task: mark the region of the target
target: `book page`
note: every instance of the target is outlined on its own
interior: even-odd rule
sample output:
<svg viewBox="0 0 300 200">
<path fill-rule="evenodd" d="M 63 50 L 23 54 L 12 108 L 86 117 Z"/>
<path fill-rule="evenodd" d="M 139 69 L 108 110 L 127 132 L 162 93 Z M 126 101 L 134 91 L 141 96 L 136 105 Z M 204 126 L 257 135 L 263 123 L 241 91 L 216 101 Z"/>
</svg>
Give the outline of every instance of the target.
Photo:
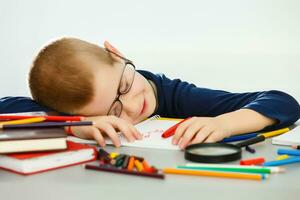
<svg viewBox="0 0 300 200">
<path fill-rule="evenodd" d="M 298 126 L 291 130 L 286 133 L 283 134 L 276 137 L 272 138 L 272 142 L 273 144 L 282 145 L 300 145 L 300 127 L 298 124 Z"/>
<path fill-rule="evenodd" d="M 172 126 L 178 123 L 180 121 L 178 120 L 171 120 L 155 118 L 151 118 L 147 120 L 144 120 L 146 121 L 140 123 L 135 126 L 140 132 L 143 136 L 143 140 L 137 140 L 131 143 L 127 141 L 123 134 L 120 133 L 119 135 L 122 147 L 123 146 L 137 147 L 148 148 L 166 149 L 173 150 L 179 150 L 180 148 L 176 145 L 171 144 L 172 137 L 166 138 L 162 138 L 161 136 L 163 132 Z M 74 142 L 87 143 L 92 144 L 96 144 L 96 141 L 92 140 L 85 140 L 78 138 L 70 136 L 69 135 L 68 139 Z M 108 137 L 106 140 L 106 144 L 113 144 L 111 140 Z"/>
</svg>

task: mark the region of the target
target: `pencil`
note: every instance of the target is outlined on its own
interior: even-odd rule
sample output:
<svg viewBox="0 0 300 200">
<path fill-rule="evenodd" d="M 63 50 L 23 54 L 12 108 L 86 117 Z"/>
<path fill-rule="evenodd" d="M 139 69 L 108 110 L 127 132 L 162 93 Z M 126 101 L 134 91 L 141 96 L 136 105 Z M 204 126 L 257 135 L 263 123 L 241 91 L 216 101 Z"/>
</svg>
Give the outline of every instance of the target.
<svg viewBox="0 0 300 200">
<path fill-rule="evenodd" d="M 214 164 L 187 164 L 184 166 L 177 166 L 177 168 L 187 169 L 202 170 L 224 171 L 232 172 L 236 172 L 255 173 L 268 173 L 266 174 L 280 173 L 285 171 L 285 169 L 281 167 L 266 167 L 256 166 L 234 165 Z"/>
<path fill-rule="evenodd" d="M 300 156 L 296 156 L 294 157 L 290 157 L 286 159 L 280 160 L 271 161 L 263 163 L 263 166 L 278 166 L 290 164 L 295 163 L 299 163 L 300 161 Z"/>
<path fill-rule="evenodd" d="M 212 171 L 198 170 L 181 169 L 171 168 L 164 168 L 163 171 L 164 173 L 169 174 L 191 175 L 198 176 L 221 177 L 224 178 L 247 179 L 254 180 L 263 180 L 267 178 L 268 176 L 265 174 L 249 174 L 243 173 L 225 172 Z"/>
<path fill-rule="evenodd" d="M 114 167 L 110 167 L 98 165 L 99 166 L 87 164 L 85 167 L 86 169 L 102 171 L 114 173 L 124 174 L 131 175 L 147 177 L 152 178 L 164 179 L 164 174 L 158 173 L 141 172 L 128 170 L 126 169 L 121 169 Z"/>
<path fill-rule="evenodd" d="M 8 124 L 0 125 L 0 129 L 10 129 L 27 128 L 45 128 L 56 127 L 73 126 L 92 126 L 93 124 L 93 122 L 89 121 L 82 121 L 78 122 L 42 122 L 38 123 L 24 124 Z"/>
<path fill-rule="evenodd" d="M 45 121 L 45 118 L 43 117 L 34 117 L 25 119 L 14 120 L 2 122 L 0 122 L 0 129 L 4 127 L 4 126 L 13 125 L 18 125 L 29 124 Z"/>
<path fill-rule="evenodd" d="M 45 115 L 41 116 L 36 116 L 20 115 L 0 115 L 0 120 L 9 120 L 26 119 L 36 117 L 42 117 L 46 118 L 46 121 L 80 121 L 84 118 L 81 116 L 49 116 Z"/>
<path fill-rule="evenodd" d="M 274 131 L 267 132 L 259 135 L 263 135 L 266 139 L 267 138 L 273 137 L 287 132 L 291 129 L 287 128 L 281 128 L 283 129 L 279 129 Z"/>
</svg>

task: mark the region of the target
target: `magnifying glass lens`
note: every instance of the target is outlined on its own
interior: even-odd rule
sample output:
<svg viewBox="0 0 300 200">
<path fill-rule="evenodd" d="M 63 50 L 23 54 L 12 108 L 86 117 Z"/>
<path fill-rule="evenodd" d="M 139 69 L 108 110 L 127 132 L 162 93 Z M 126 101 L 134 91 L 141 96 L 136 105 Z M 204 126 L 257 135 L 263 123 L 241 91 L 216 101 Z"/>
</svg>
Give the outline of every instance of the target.
<svg viewBox="0 0 300 200">
<path fill-rule="evenodd" d="M 216 147 L 209 147 L 195 148 L 188 151 L 191 153 L 206 156 L 217 156 L 226 155 L 234 153 L 238 152 L 237 151 L 236 149 L 227 148 L 223 147 L 218 147 L 214 146 Z"/>
<path fill-rule="evenodd" d="M 228 162 L 237 160 L 241 158 L 241 151 L 240 147 L 231 144 L 211 143 L 199 143 L 201 144 L 197 144 L 189 145 L 185 150 L 185 159 L 196 162 L 211 163 L 217 163 Z"/>
</svg>

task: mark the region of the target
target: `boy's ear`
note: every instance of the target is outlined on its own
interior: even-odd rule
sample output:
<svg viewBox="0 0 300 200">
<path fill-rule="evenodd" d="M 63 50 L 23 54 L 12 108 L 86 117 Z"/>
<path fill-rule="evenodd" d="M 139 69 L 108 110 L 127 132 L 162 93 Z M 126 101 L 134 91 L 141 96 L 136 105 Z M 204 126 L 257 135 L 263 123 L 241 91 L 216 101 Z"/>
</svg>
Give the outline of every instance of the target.
<svg viewBox="0 0 300 200">
<path fill-rule="evenodd" d="M 110 51 L 115 53 L 116 54 L 121 56 L 124 57 L 122 53 L 113 46 L 107 41 L 104 42 L 104 47 Z"/>
</svg>

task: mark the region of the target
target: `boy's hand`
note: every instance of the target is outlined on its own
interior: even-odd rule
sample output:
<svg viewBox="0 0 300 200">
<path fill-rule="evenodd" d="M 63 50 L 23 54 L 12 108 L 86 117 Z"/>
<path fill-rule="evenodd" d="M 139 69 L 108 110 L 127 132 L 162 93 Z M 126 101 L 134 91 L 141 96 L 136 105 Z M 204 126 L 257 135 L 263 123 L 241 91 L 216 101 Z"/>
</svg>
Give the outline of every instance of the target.
<svg viewBox="0 0 300 200">
<path fill-rule="evenodd" d="M 91 126 L 77 126 L 79 127 L 73 126 L 72 128 L 72 132 L 75 136 L 86 139 L 95 139 L 100 146 L 104 147 L 105 145 L 105 141 L 104 136 L 106 135 L 111 139 L 113 143 L 116 147 L 120 147 L 120 140 L 118 136 L 118 131 L 122 132 L 127 140 L 128 142 L 132 142 L 136 139 L 142 139 L 142 136 L 133 125 L 126 121 L 122 119 L 118 118 L 114 116 L 97 116 L 95 117 L 86 117 L 85 116 L 84 121 L 93 121 L 95 125 Z"/>
<path fill-rule="evenodd" d="M 187 145 L 197 143 L 206 142 L 204 143 L 216 142 L 221 140 L 226 137 L 230 137 L 230 133 L 227 129 L 226 124 L 221 119 L 214 117 L 192 117 L 192 118 L 184 122 L 178 126 L 173 137 L 172 142 L 173 144 L 178 145 L 182 149 L 184 149 Z"/>
</svg>

